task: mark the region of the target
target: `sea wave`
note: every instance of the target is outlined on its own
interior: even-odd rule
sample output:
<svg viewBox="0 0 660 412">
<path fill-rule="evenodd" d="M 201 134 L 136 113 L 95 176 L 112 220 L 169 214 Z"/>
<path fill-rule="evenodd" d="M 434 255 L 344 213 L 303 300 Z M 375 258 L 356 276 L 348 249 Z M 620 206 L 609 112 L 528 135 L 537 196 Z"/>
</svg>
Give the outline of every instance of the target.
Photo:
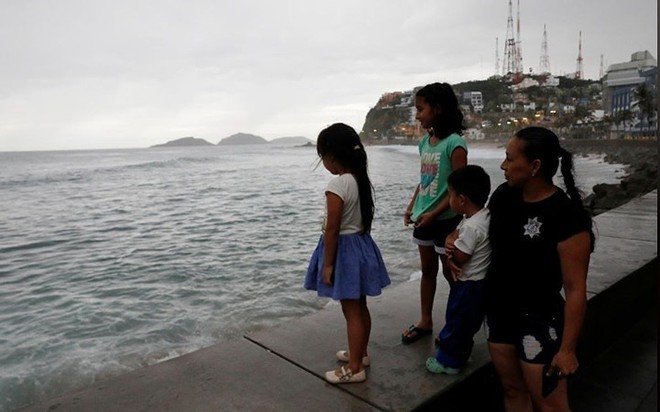
<svg viewBox="0 0 660 412">
<path fill-rule="evenodd" d="M 0 195 L 3 199 L 0 247 L 0 410 L 11 409 L 113 376 L 221 342 L 236 340 L 249 331 L 272 327 L 336 304 L 303 289 L 302 282 L 308 259 L 320 236 L 325 205 L 323 190 L 331 175 L 317 165 L 318 157 L 314 151 L 267 147 L 245 149 L 198 149 L 138 150 L 113 152 L 27 153 L 0 164 Z M 415 146 L 385 147 L 368 147 L 370 174 L 375 189 L 376 212 L 372 233 L 388 266 L 393 286 L 419 278 L 418 252 L 411 242 L 411 228 L 403 226 L 402 213 L 418 180 L 418 160 Z M 579 173 L 599 180 L 618 173 L 620 165 L 609 165 L 597 159 L 577 159 Z M 469 161 L 483 165 L 493 178 L 493 185 L 501 182 L 500 149 L 481 155 L 474 149 Z"/>
</svg>

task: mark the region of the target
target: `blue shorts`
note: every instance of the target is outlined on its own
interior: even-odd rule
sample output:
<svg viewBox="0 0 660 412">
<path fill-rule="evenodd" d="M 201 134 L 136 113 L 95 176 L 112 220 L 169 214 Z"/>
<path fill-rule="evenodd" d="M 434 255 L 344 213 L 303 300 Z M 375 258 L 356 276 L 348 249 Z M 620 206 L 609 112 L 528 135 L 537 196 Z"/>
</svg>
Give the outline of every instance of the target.
<svg viewBox="0 0 660 412">
<path fill-rule="evenodd" d="M 486 321 L 488 342 L 495 343 L 509 344 L 515 346 L 518 358 L 524 362 L 536 364 L 549 364 L 558 351 L 561 343 L 563 328 L 563 318 L 559 316 L 543 316 L 527 313 L 520 315 L 507 315 L 502 312 L 498 314 L 488 314 Z"/>
<path fill-rule="evenodd" d="M 445 241 L 448 235 L 454 231 L 462 219 L 461 215 L 446 219 L 441 219 L 435 220 L 429 225 L 421 227 L 415 227 L 412 236 L 412 242 L 420 246 L 434 246 L 437 253 L 441 254 L 445 254 Z"/>
</svg>

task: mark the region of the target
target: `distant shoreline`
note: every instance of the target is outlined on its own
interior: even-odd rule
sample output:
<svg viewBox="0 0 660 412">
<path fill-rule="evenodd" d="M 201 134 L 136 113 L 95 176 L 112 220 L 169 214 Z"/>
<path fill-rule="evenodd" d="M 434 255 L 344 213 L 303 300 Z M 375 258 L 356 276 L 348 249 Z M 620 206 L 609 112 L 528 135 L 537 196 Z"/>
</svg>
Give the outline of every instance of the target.
<svg viewBox="0 0 660 412">
<path fill-rule="evenodd" d="M 624 204 L 635 198 L 650 192 L 658 188 L 658 161 L 657 140 L 613 140 L 576 139 L 562 141 L 562 145 L 575 156 L 585 156 L 591 154 L 605 155 L 604 160 L 610 163 L 618 163 L 626 165 L 626 176 L 617 184 L 598 184 L 593 187 L 593 194 L 584 199 L 585 206 L 590 209 L 593 215 L 597 215 L 601 213 Z"/>
<path fill-rule="evenodd" d="M 618 184 L 601 183 L 593 186 L 593 193 L 584 199 L 585 206 L 594 216 L 624 204 L 635 198 L 643 195 L 658 188 L 658 161 L 657 140 L 572 139 L 561 140 L 561 145 L 577 158 L 590 155 L 603 155 L 606 162 L 626 165 L 626 174 Z M 487 138 L 482 140 L 467 140 L 468 148 L 501 149 L 503 152 L 508 139 L 502 139 Z M 386 144 L 378 143 L 372 145 L 416 145 L 418 141 L 407 140 L 409 141 L 390 141 Z"/>
<path fill-rule="evenodd" d="M 658 163 L 657 140 L 625 140 L 581 139 L 566 139 L 559 143 L 574 156 L 574 161 L 580 157 L 592 155 L 603 155 L 606 162 L 626 165 L 626 175 L 622 178 L 620 183 L 614 184 L 603 183 L 595 185 L 592 189 L 593 193 L 584 199 L 585 206 L 594 216 L 622 205 L 657 188 L 658 184 Z M 506 141 L 488 139 L 479 141 L 468 141 L 468 147 L 497 148 L 504 150 Z"/>
</svg>

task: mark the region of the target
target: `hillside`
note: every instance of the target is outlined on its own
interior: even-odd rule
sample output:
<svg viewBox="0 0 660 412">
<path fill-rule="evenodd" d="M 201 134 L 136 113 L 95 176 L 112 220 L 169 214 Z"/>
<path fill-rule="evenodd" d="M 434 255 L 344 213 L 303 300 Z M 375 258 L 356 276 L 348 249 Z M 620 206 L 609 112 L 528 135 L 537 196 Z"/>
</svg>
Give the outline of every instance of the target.
<svg viewBox="0 0 660 412">
<path fill-rule="evenodd" d="M 218 143 L 218 145 L 244 145 L 261 144 L 268 143 L 268 141 L 261 137 L 252 134 L 242 133 L 237 133 L 222 139 Z"/>
<path fill-rule="evenodd" d="M 191 137 L 185 137 L 169 141 L 163 144 L 159 144 L 151 146 L 149 146 L 153 148 L 158 147 L 174 147 L 197 146 L 213 146 L 213 144 L 203 139 Z"/>
<path fill-rule="evenodd" d="M 574 123 L 587 117 L 590 112 L 602 107 L 601 87 L 597 81 L 566 78 L 562 76 L 557 76 L 558 84 L 552 87 L 539 86 L 549 78 L 542 76 L 525 76 L 526 83 L 514 84 L 506 78 L 494 77 L 484 80 L 464 82 L 452 85 L 460 104 L 464 105 L 465 122 L 467 127 L 481 127 L 483 120 L 487 120 L 489 124 L 496 125 L 501 119 L 505 122 L 515 117 L 520 119 L 533 116 L 539 111 L 546 112 L 543 121 L 551 121 L 560 125 L 562 121 L 570 121 Z M 412 138 L 419 137 L 421 132 L 415 119 L 415 94 L 420 85 L 409 90 L 384 93 L 366 115 L 361 135 L 364 139 L 375 140 L 398 138 Z M 464 92 L 478 91 L 482 93 L 483 101 L 483 109 L 475 113 L 469 102 L 463 99 Z M 490 133 L 498 130 L 484 130 Z M 533 102 L 535 106 L 525 106 Z M 562 108 L 567 108 L 565 114 Z M 551 108 L 557 109 L 551 112 Z"/>
</svg>

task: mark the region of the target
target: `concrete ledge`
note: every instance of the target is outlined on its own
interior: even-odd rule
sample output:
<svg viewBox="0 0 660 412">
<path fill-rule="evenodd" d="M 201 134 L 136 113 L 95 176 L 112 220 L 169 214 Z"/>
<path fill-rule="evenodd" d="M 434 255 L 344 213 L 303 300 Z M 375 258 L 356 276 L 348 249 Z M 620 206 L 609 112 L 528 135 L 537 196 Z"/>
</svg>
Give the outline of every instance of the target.
<svg viewBox="0 0 660 412">
<path fill-rule="evenodd" d="M 332 406 L 335 410 L 370 411 L 376 410 L 368 404 L 318 379 L 311 379 L 306 371 L 293 366 L 272 353 L 245 340 L 217 345 L 117 377 L 105 380 L 91 386 L 33 405 L 18 410 L 21 411 L 71 411 L 75 412 L 106 411 L 126 412 L 131 411 L 231 411 L 239 410 L 262 411 L 305 410 L 324 410 L 323 405 Z"/>
<path fill-rule="evenodd" d="M 490 363 L 483 331 L 477 335 L 471 362 L 461 374 L 454 376 L 431 375 L 424 368 L 425 359 L 434 353 L 433 336 L 428 336 L 411 346 L 401 345 L 400 332 L 418 317 L 418 282 L 410 282 L 385 290 L 382 296 L 368 301 L 372 316 L 370 347 L 372 365 L 368 369 L 368 380 L 364 384 L 333 386 L 323 380 L 324 372 L 338 367 L 333 354 L 346 345 L 344 320 L 338 305 L 288 324 L 250 334 L 240 341 L 217 345 L 90 386 L 55 398 L 19 409 L 23 411 L 63 410 L 70 411 L 178 411 L 253 410 L 266 411 L 297 410 L 333 411 L 408 410 L 437 410 L 440 406 L 444 412 L 484 409 L 485 405 L 501 405 L 498 384 Z M 586 364 L 633 324 L 630 320 L 653 305 L 657 295 L 657 190 L 596 218 L 599 236 L 596 250 L 592 257 L 588 281 L 589 300 L 586 321 L 579 345 L 581 363 Z M 436 333 L 440 331 L 448 290 L 440 281 L 436 298 Z"/>
<path fill-rule="evenodd" d="M 584 369 L 569 382 L 571 406 L 575 411 L 586 412 L 648 412 L 657 411 L 657 333 L 658 329 L 656 308 L 640 312 L 627 322 L 634 325 L 630 330 L 619 335 L 615 343 L 601 354 L 591 359 L 588 368 Z"/>
<path fill-rule="evenodd" d="M 426 359 L 434 354 L 433 336 L 428 336 L 412 345 L 402 345 L 401 340 L 401 331 L 419 316 L 419 282 L 410 282 L 385 291 L 382 297 L 370 300 L 369 305 L 372 318 L 372 331 L 369 350 L 372 365 L 367 369 L 368 379 L 366 383 L 358 385 L 344 385 L 341 389 L 383 410 L 409 410 L 430 401 L 441 392 L 458 384 L 489 362 L 484 333 L 477 334 L 472 360 L 464 372 L 456 376 L 442 376 L 429 374 L 424 367 Z M 323 372 L 337 368 L 338 363 L 335 359 L 335 351 L 346 348 L 345 324 L 341 311 L 339 307 L 311 315 L 293 324 L 282 325 L 275 330 L 267 330 L 247 336 L 253 341 L 307 370 L 319 379 L 323 379 Z M 448 292 L 446 288 L 439 288 L 436 298 L 439 313 L 443 312 Z M 438 318 L 436 332 L 443 323 Z"/>
<path fill-rule="evenodd" d="M 657 191 L 653 191 L 618 208 L 600 215 L 595 218 L 599 234 L 595 252 L 592 256 L 588 278 L 589 301 L 585 322 L 578 346 L 580 359 L 584 363 L 591 361 L 595 355 L 601 352 L 614 340 L 620 337 L 634 322 L 640 313 L 644 313 L 656 303 L 658 291 L 657 230 Z"/>
</svg>

